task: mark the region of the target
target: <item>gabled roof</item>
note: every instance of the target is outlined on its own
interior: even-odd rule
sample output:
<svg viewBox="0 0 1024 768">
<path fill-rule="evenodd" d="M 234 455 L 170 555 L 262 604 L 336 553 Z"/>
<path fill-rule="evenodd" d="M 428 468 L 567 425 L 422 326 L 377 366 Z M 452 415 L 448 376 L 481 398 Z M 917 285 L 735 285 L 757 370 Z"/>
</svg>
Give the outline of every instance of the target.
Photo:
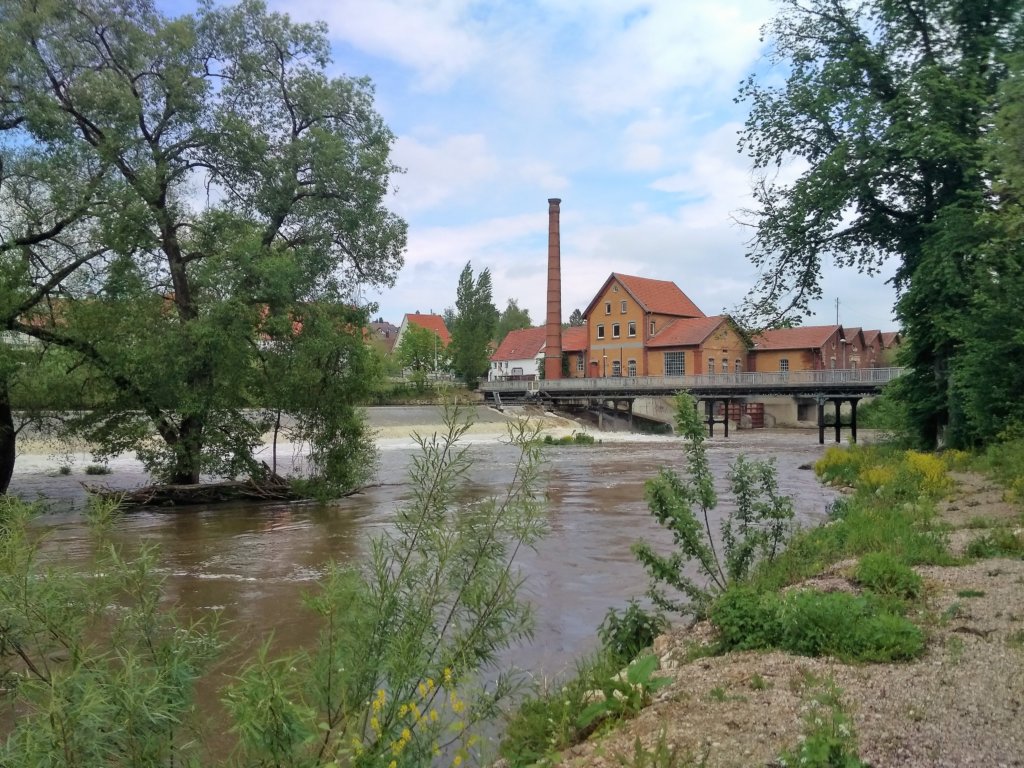
<svg viewBox="0 0 1024 768">
<path fill-rule="evenodd" d="M 529 328 L 510 331 L 489 359 L 493 362 L 532 359 L 542 352 L 546 343 L 546 328 L 542 327 Z"/>
<path fill-rule="evenodd" d="M 862 327 L 852 327 L 848 328 L 843 328 L 843 338 L 852 343 L 855 341 L 857 336 L 862 334 Z"/>
<path fill-rule="evenodd" d="M 865 346 L 870 346 L 874 345 L 878 348 L 880 348 L 881 342 L 881 332 L 878 330 L 867 330 L 863 331 L 863 335 Z"/>
<path fill-rule="evenodd" d="M 682 318 L 671 321 L 649 340 L 648 347 L 654 347 L 695 346 L 699 345 L 724 323 L 729 322 L 729 318 L 723 315 L 709 317 L 689 318 Z"/>
<path fill-rule="evenodd" d="M 817 349 L 822 347 L 836 331 L 842 332 L 842 327 L 838 325 L 828 325 L 826 326 L 807 326 L 792 328 L 784 328 L 767 330 L 753 337 L 754 351 L 805 349 Z"/>
<path fill-rule="evenodd" d="M 882 348 L 884 349 L 888 349 L 895 345 L 902 342 L 902 335 L 899 331 L 881 332 Z"/>
<path fill-rule="evenodd" d="M 406 313 L 405 317 L 405 321 L 431 331 L 437 335 L 446 346 L 450 343 L 451 339 L 450 334 L 445 324 L 442 316 L 433 314 Z"/>
<path fill-rule="evenodd" d="M 573 326 L 562 331 L 562 352 L 577 352 L 586 350 L 588 345 L 588 331 L 586 326 Z"/>
<path fill-rule="evenodd" d="M 704 317 L 704 313 L 682 292 L 674 282 L 626 275 L 619 273 L 612 273 L 602 286 L 584 312 L 587 316 L 613 280 L 618 281 L 646 312 L 681 317 Z"/>
</svg>

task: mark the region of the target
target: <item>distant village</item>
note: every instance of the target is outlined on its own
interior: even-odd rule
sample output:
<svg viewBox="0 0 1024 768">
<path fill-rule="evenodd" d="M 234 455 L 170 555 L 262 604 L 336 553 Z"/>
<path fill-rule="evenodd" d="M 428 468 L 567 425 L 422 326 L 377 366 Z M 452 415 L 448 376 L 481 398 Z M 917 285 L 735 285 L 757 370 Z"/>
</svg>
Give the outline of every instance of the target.
<svg viewBox="0 0 1024 768">
<path fill-rule="evenodd" d="M 890 367 L 902 339 L 898 332 L 831 324 L 774 329 L 750 337 L 727 315 L 706 316 L 674 282 L 614 273 L 607 278 L 583 313 L 583 324 L 561 328 L 562 375 L 567 378 L 668 376 Z M 547 342 L 545 325 L 510 331 L 491 353 L 488 380 L 529 380 L 542 378 Z M 390 349 L 396 348 L 411 324 L 429 330 L 446 346 L 451 340 L 442 315 L 406 313 L 399 326 L 384 322 L 372 323 L 372 332 Z"/>
</svg>

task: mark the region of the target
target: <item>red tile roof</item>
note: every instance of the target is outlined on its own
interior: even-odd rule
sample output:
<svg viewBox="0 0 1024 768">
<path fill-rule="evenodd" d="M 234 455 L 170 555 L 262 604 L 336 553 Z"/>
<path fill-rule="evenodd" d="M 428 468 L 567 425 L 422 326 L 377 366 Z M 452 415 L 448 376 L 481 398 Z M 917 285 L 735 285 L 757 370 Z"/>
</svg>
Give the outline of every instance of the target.
<svg viewBox="0 0 1024 768">
<path fill-rule="evenodd" d="M 684 294 L 674 282 L 626 275 L 618 273 L 612 275 L 621 283 L 646 310 L 654 313 L 690 317 L 704 317 L 704 313 Z"/>
<path fill-rule="evenodd" d="M 447 347 L 451 340 L 450 334 L 445 324 L 442 316 L 434 314 L 428 314 L 410 313 L 405 315 L 406 321 L 431 331 L 435 333 Z"/>
<path fill-rule="evenodd" d="M 808 326 L 767 330 L 753 338 L 755 351 L 774 350 L 809 349 L 821 348 L 837 330 L 841 330 L 841 326 L 833 325 L 826 326 Z"/>
<path fill-rule="evenodd" d="M 874 345 L 880 349 L 881 333 L 879 330 L 868 330 L 863 332 L 865 346 L 869 346 Z"/>
<path fill-rule="evenodd" d="M 695 346 L 700 344 L 718 328 L 724 322 L 728 322 L 728 318 L 722 314 L 718 316 L 691 318 L 683 318 L 672 321 L 647 342 L 649 347 Z"/>
<path fill-rule="evenodd" d="M 881 332 L 882 348 L 885 349 L 889 349 L 902 341 L 902 336 L 900 332 L 897 331 Z"/>
<path fill-rule="evenodd" d="M 588 331 L 586 326 L 573 326 L 562 331 L 562 352 L 577 352 L 586 350 L 588 345 Z"/>
<path fill-rule="evenodd" d="M 510 331 L 489 359 L 494 362 L 517 360 L 532 359 L 543 350 L 546 344 L 546 330 L 544 326 Z"/>
</svg>

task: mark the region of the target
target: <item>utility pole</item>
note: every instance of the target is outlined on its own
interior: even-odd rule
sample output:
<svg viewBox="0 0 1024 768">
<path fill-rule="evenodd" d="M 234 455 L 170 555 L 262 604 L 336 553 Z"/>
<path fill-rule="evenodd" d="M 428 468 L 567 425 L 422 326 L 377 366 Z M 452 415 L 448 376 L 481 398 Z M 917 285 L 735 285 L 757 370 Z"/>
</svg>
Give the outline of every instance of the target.
<svg viewBox="0 0 1024 768">
<path fill-rule="evenodd" d="M 839 313 L 840 300 L 837 296 L 836 301 L 836 325 L 839 325 L 839 318 L 840 314 Z"/>
</svg>

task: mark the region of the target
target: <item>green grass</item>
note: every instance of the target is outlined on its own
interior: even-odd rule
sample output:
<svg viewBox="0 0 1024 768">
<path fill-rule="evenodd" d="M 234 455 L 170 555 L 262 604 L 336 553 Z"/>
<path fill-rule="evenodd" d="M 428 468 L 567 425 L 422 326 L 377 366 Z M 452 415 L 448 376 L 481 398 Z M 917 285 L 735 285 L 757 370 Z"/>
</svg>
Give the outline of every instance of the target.
<svg viewBox="0 0 1024 768">
<path fill-rule="evenodd" d="M 1024 536 L 1017 535 L 1010 529 L 1002 528 L 1000 529 L 992 529 L 971 541 L 965 549 L 966 556 L 974 558 L 992 558 L 997 557 L 1020 558 L 1024 559 Z"/>
</svg>

